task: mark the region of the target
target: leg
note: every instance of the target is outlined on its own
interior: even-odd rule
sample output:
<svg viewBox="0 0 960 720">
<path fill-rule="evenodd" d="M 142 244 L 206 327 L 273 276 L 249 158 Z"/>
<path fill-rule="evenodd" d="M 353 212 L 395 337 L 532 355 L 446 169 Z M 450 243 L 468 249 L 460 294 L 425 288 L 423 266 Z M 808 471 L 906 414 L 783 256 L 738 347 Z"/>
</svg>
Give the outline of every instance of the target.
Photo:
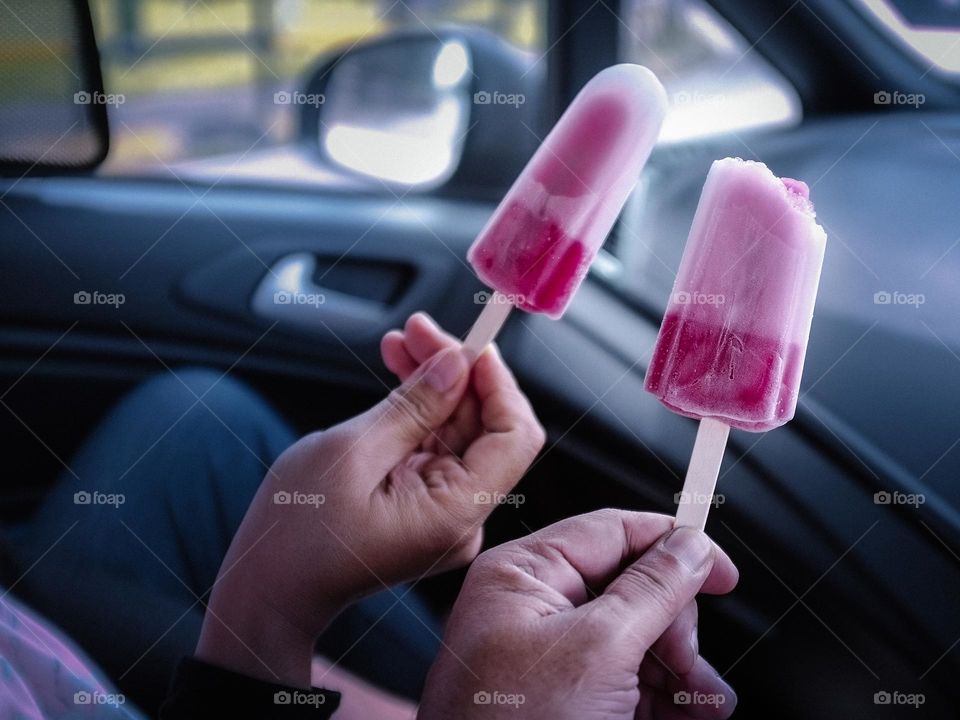
<svg viewBox="0 0 960 720">
<path fill-rule="evenodd" d="M 66 631 L 151 715 L 164 696 L 174 666 L 182 656 L 192 653 L 202 621 L 203 605 L 196 600 L 213 585 L 220 562 L 268 466 L 294 439 L 294 434 L 258 396 L 236 381 L 206 370 L 187 370 L 154 378 L 126 396 L 88 439 L 45 502 L 28 524 L 10 529 L 11 553 L 23 577 L 12 590 Z M 93 499 L 93 492 L 116 500 L 111 504 L 79 503 L 75 500 Z"/>
<path fill-rule="evenodd" d="M 296 437 L 276 413 L 244 385 L 206 370 L 186 370 L 149 381 L 122 400 L 88 440 L 70 466 L 79 480 L 67 472 L 28 526 L 15 528 L 13 550 L 21 572 L 40 560 L 15 590 L 75 637 L 115 680 L 122 677 L 131 697 L 147 694 L 159 703 L 176 660 L 193 651 L 202 621 L 202 605 L 196 601 L 212 587 L 222 558 L 268 466 Z M 321 638 L 318 649 L 340 665 L 396 693 L 416 698 L 439 646 L 437 623 L 414 594 L 395 606 L 395 596 L 385 592 L 364 600 L 342 614 Z M 76 504 L 77 492 L 115 495 L 118 504 Z"/>
<path fill-rule="evenodd" d="M 244 385 L 210 371 L 190 369 L 152 379 L 125 397 L 104 420 L 71 463 L 73 474 L 65 474 L 23 534 L 37 556 L 66 532 L 49 557 L 88 564 L 174 597 L 194 600 L 210 588 L 231 539 L 269 465 L 296 437 L 273 410 Z M 94 498 L 96 492 L 101 500 L 115 495 L 114 504 L 77 504 Z"/>
</svg>

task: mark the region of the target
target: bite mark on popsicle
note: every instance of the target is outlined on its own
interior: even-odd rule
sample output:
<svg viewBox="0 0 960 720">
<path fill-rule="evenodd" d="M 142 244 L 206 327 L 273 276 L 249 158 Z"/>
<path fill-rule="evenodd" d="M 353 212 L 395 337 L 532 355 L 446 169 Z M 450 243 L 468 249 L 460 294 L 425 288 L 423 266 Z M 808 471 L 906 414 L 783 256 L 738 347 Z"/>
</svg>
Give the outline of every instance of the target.
<svg viewBox="0 0 960 720">
<path fill-rule="evenodd" d="M 798 195 L 806 199 L 809 199 L 809 186 L 803 181 L 787 177 L 780 177 L 781 181 L 791 193 Z"/>
<path fill-rule="evenodd" d="M 752 431 L 766 431 L 790 421 L 794 413 L 826 237 L 815 218 L 807 184 L 791 178 L 776 178 L 763 163 L 729 158 L 715 162 L 707 179 L 681 265 L 644 386 L 674 412 L 698 419 L 712 418 L 731 426 Z M 678 297 L 723 297 L 724 302 L 712 305 L 676 301 Z M 730 265 L 731 271 L 719 272 L 717 268 Z"/>
</svg>

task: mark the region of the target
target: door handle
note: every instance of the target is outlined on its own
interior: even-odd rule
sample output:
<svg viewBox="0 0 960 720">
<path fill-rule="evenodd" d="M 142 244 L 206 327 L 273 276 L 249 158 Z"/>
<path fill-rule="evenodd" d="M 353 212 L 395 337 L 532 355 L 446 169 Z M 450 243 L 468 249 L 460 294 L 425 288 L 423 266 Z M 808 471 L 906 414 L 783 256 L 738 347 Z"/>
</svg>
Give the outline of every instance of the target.
<svg viewBox="0 0 960 720">
<path fill-rule="evenodd" d="M 251 302 L 253 313 L 265 319 L 279 321 L 310 330 L 328 330 L 336 334 L 347 333 L 354 335 L 366 326 L 373 331 L 383 322 L 387 310 L 381 303 L 324 287 L 313 281 L 318 259 L 310 252 L 299 252 L 286 255 L 274 263 L 255 289 Z"/>
</svg>

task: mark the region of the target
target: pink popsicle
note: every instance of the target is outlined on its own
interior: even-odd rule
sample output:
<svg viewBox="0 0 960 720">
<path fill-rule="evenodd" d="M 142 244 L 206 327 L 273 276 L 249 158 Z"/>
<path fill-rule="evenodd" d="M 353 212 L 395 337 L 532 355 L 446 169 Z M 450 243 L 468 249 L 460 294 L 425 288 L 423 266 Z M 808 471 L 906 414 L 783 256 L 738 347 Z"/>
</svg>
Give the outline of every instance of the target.
<svg viewBox="0 0 960 720">
<path fill-rule="evenodd" d="M 794 414 L 827 236 L 817 222 L 807 186 L 799 180 L 775 177 L 764 164 L 728 158 L 714 163 L 707 178 L 644 385 L 672 411 L 697 419 L 712 418 L 730 426 L 757 432 L 769 430 L 788 422 Z"/>
<path fill-rule="evenodd" d="M 666 108 L 666 94 L 656 77 L 644 67 L 623 63 L 601 71 L 579 93 L 521 173 L 469 251 L 468 258 L 480 278 L 523 309 L 557 318 L 563 314 L 620 212 L 645 163 L 658 134 Z"/>
</svg>

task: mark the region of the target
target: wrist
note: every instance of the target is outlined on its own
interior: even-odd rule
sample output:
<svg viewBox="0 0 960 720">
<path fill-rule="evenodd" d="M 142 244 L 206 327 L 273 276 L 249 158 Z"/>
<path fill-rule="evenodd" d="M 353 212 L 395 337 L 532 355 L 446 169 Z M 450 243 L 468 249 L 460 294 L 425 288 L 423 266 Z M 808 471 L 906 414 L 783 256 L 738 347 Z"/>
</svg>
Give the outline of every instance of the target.
<svg viewBox="0 0 960 720">
<path fill-rule="evenodd" d="M 241 674 L 269 682 L 305 689 L 311 687 L 311 666 L 316 637 L 337 613 L 323 613 L 317 620 L 317 631 L 313 632 L 294 622 L 274 604 L 259 597 L 256 584 L 239 582 L 233 578 L 217 584 L 208 604 L 195 656 L 204 661 Z"/>
</svg>

